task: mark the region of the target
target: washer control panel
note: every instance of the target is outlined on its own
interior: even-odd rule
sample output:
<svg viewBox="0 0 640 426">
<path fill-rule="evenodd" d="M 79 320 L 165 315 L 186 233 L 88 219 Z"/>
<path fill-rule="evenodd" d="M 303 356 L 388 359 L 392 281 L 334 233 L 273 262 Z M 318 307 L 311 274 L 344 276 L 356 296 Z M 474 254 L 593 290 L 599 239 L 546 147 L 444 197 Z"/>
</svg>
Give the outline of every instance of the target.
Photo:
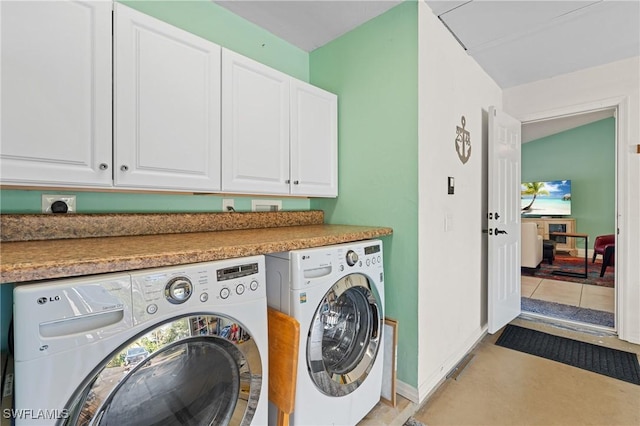
<svg viewBox="0 0 640 426">
<path fill-rule="evenodd" d="M 266 298 L 264 263 L 264 256 L 249 257 L 193 264 L 176 267 L 150 269 L 131 274 L 134 306 L 134 323 L 139 323 L 164 315 L 170 315 L 181 310 L 199 311 L 215 309 L 215 307 L 257 299 Z"/>
</svg>

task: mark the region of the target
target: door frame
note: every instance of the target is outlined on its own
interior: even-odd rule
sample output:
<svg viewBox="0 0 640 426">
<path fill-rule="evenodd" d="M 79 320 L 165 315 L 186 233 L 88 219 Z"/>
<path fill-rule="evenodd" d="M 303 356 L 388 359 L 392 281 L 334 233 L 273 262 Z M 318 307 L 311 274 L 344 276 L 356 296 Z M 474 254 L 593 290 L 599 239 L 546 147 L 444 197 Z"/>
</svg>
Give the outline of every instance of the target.
<svg viewBox="0 0 640 426">
<path fill-rule="evenodd" d="M 614 330 L 618 335 L 620 339 L 625 340 L 625 322 L 632 320 L 625 315 L 629 311 L 624 303 L 626 273 L 625 269 L 628 261 L 628 249 L 629 239 L 625 232 L 626 226 L 624 213 L 627 209 L 626 201 L 629 197 L 629 190 L 623 178 L 626 174 L 626 153 L 624 148 L 628 143 L 628 124 L 629 98 L 625 96 L 618 96 L 581 104 L 533 113 L 517 117 L 523 124 L 544 121 L 565 116 L 578 115 L 593 111 L 613 109 L 615 120 L 615 208 L 616 244 L 620 249 L 616 254 L 616 267 L 614 271 L 615 288 L 614 325 Z"/>
</svg>

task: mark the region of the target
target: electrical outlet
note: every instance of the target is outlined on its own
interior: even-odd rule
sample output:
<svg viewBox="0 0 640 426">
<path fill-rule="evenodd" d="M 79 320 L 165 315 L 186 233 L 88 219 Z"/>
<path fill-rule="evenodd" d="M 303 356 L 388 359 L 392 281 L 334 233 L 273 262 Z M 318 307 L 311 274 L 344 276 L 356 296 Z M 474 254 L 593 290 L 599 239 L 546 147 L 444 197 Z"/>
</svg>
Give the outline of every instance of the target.
<svg viewBox="0 0 640 426">
<path fill-rule="evenodd" d="M 252 200 L 252 211 L 268 212 L 269 211 L 280 211 L 282 208 L 282 200 Z"/>
<path fill-rule="evenodd" d="M 51 207 L 56 201 L 60 201 L 64 202 L 67 206 L 67 213 L 76 213 L 76 195 L 43 194 L 41 195 L 41 201 L 42 213 L 53 213 Z"/>
<path fill-rule="evenodd" d="M 234 206 L 234 199 L 223 199 L 222 202 L 222 211 L 225 212 L 231 212 L 235 211 Z"/>
</svg>

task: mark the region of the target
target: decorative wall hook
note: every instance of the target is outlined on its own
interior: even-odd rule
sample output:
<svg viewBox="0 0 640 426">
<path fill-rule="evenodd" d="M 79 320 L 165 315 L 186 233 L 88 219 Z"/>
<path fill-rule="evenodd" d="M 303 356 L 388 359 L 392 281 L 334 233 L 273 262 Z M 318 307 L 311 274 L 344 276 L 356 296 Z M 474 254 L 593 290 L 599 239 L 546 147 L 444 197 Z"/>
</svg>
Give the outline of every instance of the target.
<svg viewBox="0 0 640 426">
<path fill-rule="evenodd" d="M 470 133 L 465 129 L 466 121 L 465 117 L 462 115 L 461 120 L 462 127 L 456 125 L 456 134 L 455 145 L 458 156 L 464 165 L 469 159 L 471 154 L 471 150 Z"/>
</svg>

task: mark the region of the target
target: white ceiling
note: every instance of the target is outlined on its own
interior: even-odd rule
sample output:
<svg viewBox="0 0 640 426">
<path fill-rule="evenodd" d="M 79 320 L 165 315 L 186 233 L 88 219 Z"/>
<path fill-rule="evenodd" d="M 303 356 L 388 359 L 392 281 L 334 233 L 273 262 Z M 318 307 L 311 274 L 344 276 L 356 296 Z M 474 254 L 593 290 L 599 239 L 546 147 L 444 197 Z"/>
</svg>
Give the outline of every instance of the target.
<svg viewBox="0 0 640 426">
<path fill-rule="evenodd" d="M 430 1 L 426 2 L 458 39 L 467 51 L 502 88 L 506 88 L 627 58 L 640 55 L 640 0 L 560 1 Z"/>
<path fill-rule="evenodd" d="M 307 52 L 314 50 L 341 36 L 365 22 L 383 13 L 402 2 L 402 0 L 288 0 L 281 1 L 265 0 L 213 0 L 218 4 Z"/>
<path fill-rule="evenodd" d="M 574 115 L 561 117 L 535 122 L 522 123 L 522 127 L 521 142 L 525 143 L 568 130 L 597 121 L 614 116 L 615 109 L 605 109 L 607 110 L 592 111 Z"/>
<path fill-rule="evenodd" d="M 640 55 L 640 0 L 556 0 L 552 1 L 530 0 L 493 1 L 485 0 L 458 1 L 454 0 L 425 0 L 429 6 L 481 66 L 502 88 L 506 88 L 634 56 Z M 213 0 L 218 4 L 306 51 L 312 51 L 399 4 L 402 0 Z"/>
<path fill-rule="evenodd" d="M 528 0 L 504 0 L 500 1 L 480 0 L 463 1 L 451 0 L 426 0 L 427 4 L 477 62 L 503 89 L 635 56 L 640 56 L 640 0 Z M 397 0 L 212 0 L 216 3 L 307 52 L 320 47 L 402 2 Z M 523 124 L 523 142 L 539 138 L 613 115 L 611 110 L 567 117 L 549 122 Z"/>
</svg>

